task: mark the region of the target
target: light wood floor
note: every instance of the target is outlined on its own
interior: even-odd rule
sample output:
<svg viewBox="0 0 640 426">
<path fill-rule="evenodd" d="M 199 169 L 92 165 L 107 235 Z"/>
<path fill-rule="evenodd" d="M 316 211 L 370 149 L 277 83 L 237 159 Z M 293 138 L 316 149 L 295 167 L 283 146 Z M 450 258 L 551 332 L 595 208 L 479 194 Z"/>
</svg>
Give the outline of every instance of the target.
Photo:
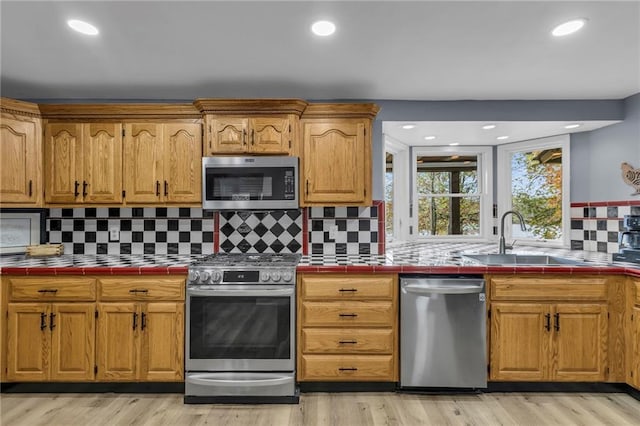
<svg viewBox="0 0 640 426">
<path fill-rule="evenodd" d="M 570 425 L 640 425 L 640 402 L 623 393 L 496 393 L 461 395 L 425 395 L 382 393 L 303 393 L 299 405 L 185 405 L 180 394 L 106 394 L 0 394 L 0 424 L 4 426 L 23 425 L 196 425 L 248 425 L 252 426 L 317 425 L 355 426 L 366 425 Z"/>
</svg>

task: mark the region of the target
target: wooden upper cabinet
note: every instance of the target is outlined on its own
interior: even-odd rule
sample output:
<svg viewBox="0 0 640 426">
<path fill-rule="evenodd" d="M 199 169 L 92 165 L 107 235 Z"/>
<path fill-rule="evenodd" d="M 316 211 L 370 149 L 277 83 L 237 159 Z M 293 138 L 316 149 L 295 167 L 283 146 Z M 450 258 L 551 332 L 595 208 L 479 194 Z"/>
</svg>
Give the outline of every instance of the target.
<svg viewBox="0 0 640 426">
<path fill-rule="evenodd" d="M 305 206 L 318 205 L 371 205 L 371 123 L 378 110 L 375 104 L 310 104 L 301 118 L 302 138 L 302 175 L 300 179 L 301 197 L 301 204 Z"/>
<path fill-rule="evenodd" d="M 173 123 L 164 125 L 163 135 L 164 165 L 164 191 L 165 201 L 169 203 L 201 203 L 202 191 L 201 183 L 202 177 L 202 133 L 200 124 L 190 123 Z"/>
<path fill-rule="evenodd" d="M 125 202 L 129 204 L 144 203 L 199 203 L 201 199 L 201 173 L 202 132 L 200 123 L 159 123 L 125 124 L 124 172 Z"/>
<path fill-rule="evenodd" d="M 298 148 L 296 139 L 299 117 L 308 105 L 306 101 L 295 99 L 197 99 L 193 104 L 204 114 L 206 139 L 203 151 L 204 156 L 225 155 L 259 154 L 282 155 L 298 155 Z"/>
<path fill-rule="evenodd" d="M 36 207 L 42 205 L 42 129 L 38 105 L 0 97 L 0 204 L 15 207 L 23 206 L 30 207 Z"/>
<path fill-rule="evenodd" d="M 50 203 L 122 203 L 122 123 L 51 123 L 46 125 L 45 134 L 45 202 Z"/>
</svg>

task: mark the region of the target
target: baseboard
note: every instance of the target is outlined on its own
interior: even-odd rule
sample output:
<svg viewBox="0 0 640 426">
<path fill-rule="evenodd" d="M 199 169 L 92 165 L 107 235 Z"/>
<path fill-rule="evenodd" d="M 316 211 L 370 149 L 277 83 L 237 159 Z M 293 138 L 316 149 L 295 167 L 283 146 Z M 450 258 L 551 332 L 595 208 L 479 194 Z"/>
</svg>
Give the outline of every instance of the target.
<svg viewBox="0 0 640 426">
<path fill-rule="evenodd" d="M 397 390 L 397 382 L 299 382 L 299 387 L 301 392 L 333 392 L 337 393 L 342 392 L 389 392 Z"/>
<path fill-rule="evenodd" d="M 98 382 L 100 383 L 93 382 L 89 383 L 83 382 L 20 382 L 18 383 L 0 383 L 0 391 L 3 393 L 109 393 L 184 393 L 185 386 L 183 382 Z"/>
</svg>

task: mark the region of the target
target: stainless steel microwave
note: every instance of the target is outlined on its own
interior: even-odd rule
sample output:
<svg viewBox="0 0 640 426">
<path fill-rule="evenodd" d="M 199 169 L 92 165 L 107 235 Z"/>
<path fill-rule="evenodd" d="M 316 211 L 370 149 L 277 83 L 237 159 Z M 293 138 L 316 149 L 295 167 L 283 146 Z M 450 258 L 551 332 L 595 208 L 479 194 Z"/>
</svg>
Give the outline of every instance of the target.
<svg viewBox="0 0 640 426">
<path fill-rule="evenodd" d="M 203 209 L 222 210 L 251 210 L 294 209 L 298 208 L 298 157 L 279 156 L 263 157 L 202 157 L 202 197 Z"/>
</svg>

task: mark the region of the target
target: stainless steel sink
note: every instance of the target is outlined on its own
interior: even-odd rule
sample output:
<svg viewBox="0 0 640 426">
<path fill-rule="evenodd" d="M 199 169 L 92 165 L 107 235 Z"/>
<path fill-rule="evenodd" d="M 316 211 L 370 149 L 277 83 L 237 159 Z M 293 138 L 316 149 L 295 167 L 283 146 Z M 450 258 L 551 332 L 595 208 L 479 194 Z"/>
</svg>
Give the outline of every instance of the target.
<svg viewBox="0 0 640 426">
<path fill-rule="evenodd" d="M 476 261 L 478 263 L 486 265 L 576 265 L 584 263 L 581 261 L 554 256 L 529 254 L 462 254 L 462 257 Z"/>
</svg>

